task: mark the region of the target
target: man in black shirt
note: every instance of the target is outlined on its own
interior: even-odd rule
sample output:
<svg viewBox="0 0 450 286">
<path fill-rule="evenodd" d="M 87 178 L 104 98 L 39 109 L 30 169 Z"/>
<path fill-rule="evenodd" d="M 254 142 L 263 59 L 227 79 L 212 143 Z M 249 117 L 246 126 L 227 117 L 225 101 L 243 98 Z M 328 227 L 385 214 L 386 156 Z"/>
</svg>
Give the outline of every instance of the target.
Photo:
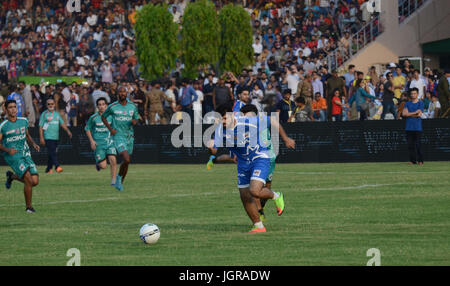
<svg viewBox="0 0 450 286">
<path fill-rule="evenodd" d="M 385 84 L 384 84 L 383 105 L 383 111 L 381 116 L 381 120 L 384 120 L 386 114 L 391 112 L 395 119 L 397 116 L 395 105 L 393 100 L 394 96 L 393 81 L 393 75 L 390 71 L 386 76 L 387 80 Z"/>
</svg>

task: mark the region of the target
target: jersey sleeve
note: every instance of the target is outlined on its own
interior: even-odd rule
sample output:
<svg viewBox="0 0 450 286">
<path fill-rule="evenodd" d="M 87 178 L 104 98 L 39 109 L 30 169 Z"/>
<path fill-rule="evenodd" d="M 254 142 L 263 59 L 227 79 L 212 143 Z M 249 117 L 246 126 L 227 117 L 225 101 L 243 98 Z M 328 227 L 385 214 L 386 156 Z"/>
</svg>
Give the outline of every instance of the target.
<svg viewBox="0 0 450 286">
<path fill-rule="evenodd" d="M 106 112 L 103 112 L 102 116 L 106 118 L 109 116 L 113 116 L 112 115 L 111 105 L 109 105 L 105 111 Z"/>
<path fill-rule="evenodd" d="M 92 119 L 92 115 L 88 120 L 85 127 L 85 131 L 91 131 L 92 129 L 91 130 L 91 125 L 93 120 Z"/>
<path fill-rule="evenodd" d="M 45 116 L 46 112 L 43 112 L 40 117 L 39 124 L 40 127 L 44 126 L 45 122 Z"/>
</svg>

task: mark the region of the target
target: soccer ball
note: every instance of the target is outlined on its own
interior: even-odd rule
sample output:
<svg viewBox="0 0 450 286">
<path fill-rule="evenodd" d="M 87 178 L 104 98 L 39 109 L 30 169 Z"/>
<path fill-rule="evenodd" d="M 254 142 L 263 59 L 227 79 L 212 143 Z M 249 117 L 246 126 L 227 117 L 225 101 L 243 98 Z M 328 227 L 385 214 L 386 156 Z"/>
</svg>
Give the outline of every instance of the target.
<svg viewBox="0 0 450 286">
<path fill-rule="evenodd" d="M 159 240 L 160 236 L 160 230 L 158 226 L 154 224 L 150 223 L 148 223 L 143 225 L 140 229 L 139 234 L 141 240 L 146 244 L 153 244 L 157 242 Z"/>
</svg>

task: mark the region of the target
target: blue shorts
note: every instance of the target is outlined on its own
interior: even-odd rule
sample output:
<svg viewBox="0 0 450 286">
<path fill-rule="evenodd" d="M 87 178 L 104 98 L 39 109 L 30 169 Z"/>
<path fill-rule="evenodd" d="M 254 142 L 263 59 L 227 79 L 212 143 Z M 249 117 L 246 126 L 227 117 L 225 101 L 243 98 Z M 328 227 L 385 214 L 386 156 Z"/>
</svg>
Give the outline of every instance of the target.
<svg viewBox="0 0 450 286">
<path fill-rule="evenodd" d="M 265 184 L 271 169 L 271 164 L 270 159 L 266 158 L 258 158 L 253 161 L 238 161 L 237 165 L 238 181 L 238 188 L 246 188 L 250 186 L 250 181 L 253 180 L 261 181 Z"/>
</svg>

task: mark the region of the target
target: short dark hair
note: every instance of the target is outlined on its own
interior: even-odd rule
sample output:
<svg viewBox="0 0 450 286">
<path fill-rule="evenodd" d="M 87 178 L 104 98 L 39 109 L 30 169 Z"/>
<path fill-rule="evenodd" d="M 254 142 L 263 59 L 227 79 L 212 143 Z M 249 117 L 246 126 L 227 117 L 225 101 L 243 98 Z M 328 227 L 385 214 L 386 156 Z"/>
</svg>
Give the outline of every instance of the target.
<svg viewBox="0 0 450 286">
<path fill-rule="evenodd" d="M 414 87 L 409 90 L 409 94 L 411 94 L 413 91 L 417 91 L 415 92 L 419 93 L 419 89 L 415 87 Z"/>
<path fill-rule="evenodd" d="M 217 112 L 222 116 L 224 116 L 226 113 L 231 112 L 232 112 L 233 108 L 233 106 L 229 103 L 226 103 L 219 105 L 216 111 Z"/>
<path fill-rule="evenodd" d="M 254 112 L 257 116 L 258 114 L 258 110 L 256 106 L 252 104 L 248 104 L 244 106 L 243 106 L 240 110 L 241 113 L 245 114 L 249 112 Z"/>
<path fill-rule="evenodd" d="M 13 103 L 17 104 L 15 100 L 7 100 L 5 103 L 5 108 L 8 108 L 8 105 L 12 103 Z"/>
<path fill-rule="evenodd" d="M 303 97 L 297 97 L 295 100 L 296 103 L 300 103 L 305 104 L 305 98 Z"/>
<path fill-rule="evenodd" d="M 101 97 L 97 99 L 96 102 L 96 106 L 98 106 L 99 102 L 103 100 L 104 102 L 105 100 L 106 105 L 107 103 L 108 105 L 107 100 L 105 97 Z"/>
<path fill-rule="evenodd" d="M 292 94 L 292 93 L 291 89 L 287 88 L 289 89 L 285 89 L 283 92 L 283 95 L 288 94 Z"/>
</svg>

